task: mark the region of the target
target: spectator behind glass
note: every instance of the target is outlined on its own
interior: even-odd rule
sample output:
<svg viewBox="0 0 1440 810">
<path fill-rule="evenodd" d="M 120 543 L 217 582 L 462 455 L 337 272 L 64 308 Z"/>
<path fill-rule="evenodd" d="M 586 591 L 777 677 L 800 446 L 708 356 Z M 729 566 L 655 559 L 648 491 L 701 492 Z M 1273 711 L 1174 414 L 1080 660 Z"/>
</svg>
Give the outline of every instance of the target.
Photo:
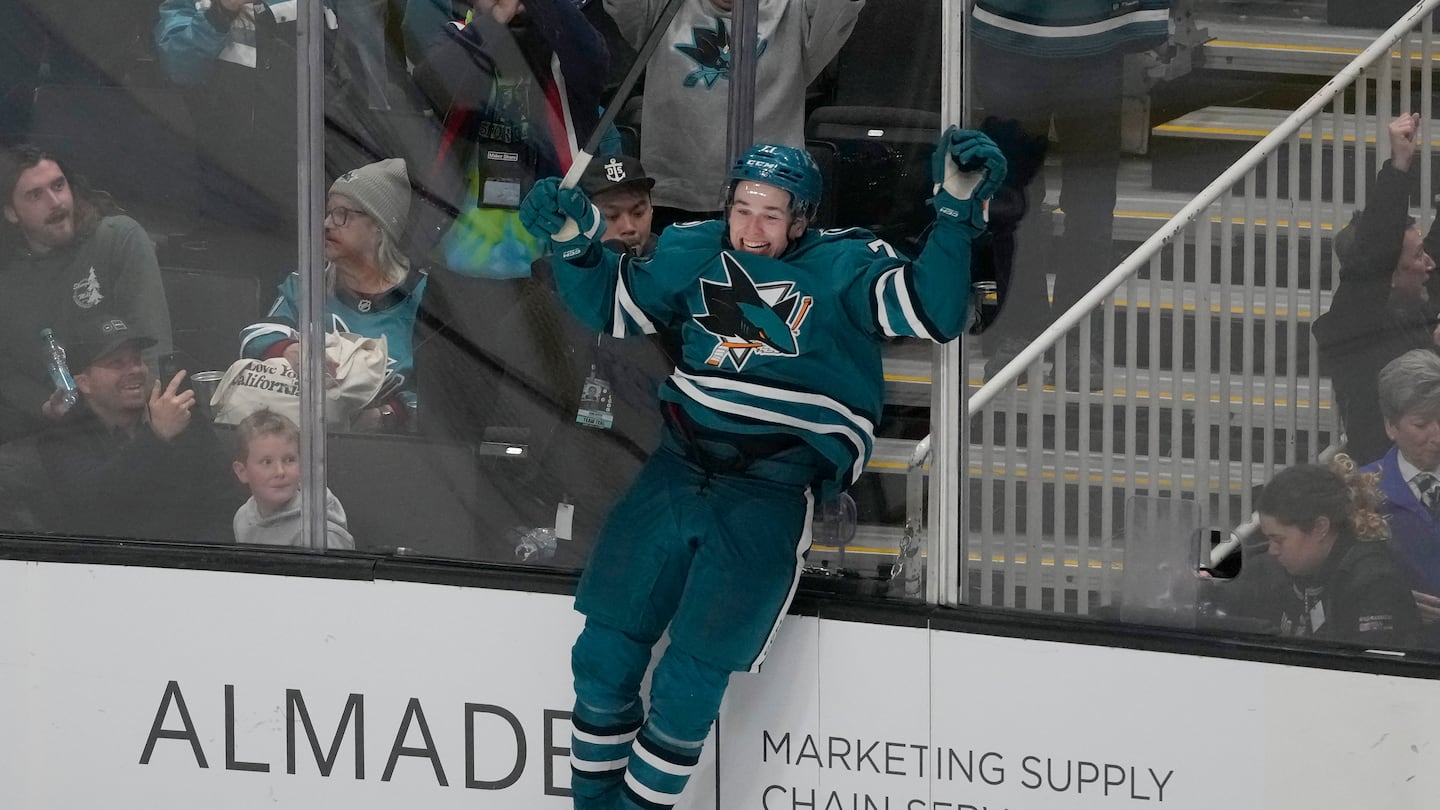
<svg viewBox="0 0 1440 810">
<path fill-rule="evenodd" d="M 580 185 L 603 215 L 606 229 L 601 237 L 604 242 L 617 241 L 625 245 L 625 251 L 643 258 L 653 251 L 656 239 L 652 231 L 653 211 L 651 204 L 650 191 L 655 185 L 655 180 L 647 176 L 639 160 L 628 156 L 619 155 L 611 157 L 595 157 L 582 176 Z"/>
<path fill-rule="evenodd" d="M 564 308 L 556 292 L 548 255 L 533 262 L 531 278 L 498 280 L 462 278 L 440 270 L 431 277 L 421 315 L 417 365 L 423 368 L 423 432 L 440 439 L 464 442 L 483 441 L 491 426 L 528 440 L 532 462 L 528 477 L 511 472 L 499 486 L 514 493 L 510 500 L 527 526 L 550 525 L 561 499 L 573 507 L 574 542 L 563 544 L 554 563 L 579 565 L 598 523 L 658 443 L 661 426 L 655 393 L 674 367 L 673 354 L 657 335 L 653 340 L 622 340 L 586 327 Z M 619 251 L 646 257 L 653 248 L 648 190 L 653 184 L 633 157 L 595 157 L 580 181 L 607 219 L 602 241 Z M 602 389 L 606 395 L 587 399 L 582 393 Z"/>
<path fill-rule="evenodd" d="M 973 84 L 987 131 L 1001 144 L 1014 171 L 1009 180 L 1021 215 L 1029 211 L 1014 237 L 1013 261 L 996 267 L 1002 308 L 993 326 L 985 378 L 989 379 L 1053 321 L 1099 282 L 1115 264 L 1112 231 L 1120 153 L 1124 55 L 1162 45 L 1167 38 L 1170 0 L 1075 0 L 1037 4 L 1028 0 L 977 0 L 972 7 L 971 31 Z M 1048 254 L 1052 223 L 1041 211 L 1046 192 L 1044 157 L 1053 127 L 1060 164 L 1060 207 L 1065 212 L 1063 233 L 1052 260 Z M 1089 363 L 1091 388 L 1103 387 L 1099 330 L 1092 330 L 1092 345 L 1079 347 L 1078 332 L 1071 332 L 1065 380 L 1069 387 L 1079 387 L 1082 365 Z M 1055 272 L 1053 302 L 1047 290 L 1047 272 Z"/>
<path fill-rule="evenodd" d="M 1401 572 L 1392 557 L 1384 519 L 1378 514 L 1379 496 L 1370 477 L 1356 472 L 1353 462 L 1342 454 L 1332 461 L 1333 467 L 1300 464 L 1283 470 L 1265 485 L 1257 504 L 1261 530 L 1268 542 L 1266 555 L 1247 559 L 1240 575 L 1231 583 L 1223 583 L 1220 594 L 1230 613 L 1261 619 L 1284 636 L 1398 648 L 1412 644 L 1418 623 L 1415 604 Z"/>
<path fill-rule="evenodd" d="M 1328 311 L 1316 320 L 1313 329 L 1319 349 L 1321 372 L 1330 376 L 1344 429 L 1346 452 L 1362 465 L 1379 460 L 1391 445 L 1378 399 L 1378 373 L 1388 362 L 1415 348 L 1435 352 L 1440 336 L 1436 323 L 1437 309 L 1426 286 L 1435 266 L 1432 254 L 1440 237 L 1440 218 L 1433 223 L 1429 235 L 1423 238 L 1408 214 L 1412 178 L 1407 174 L 1416 162 L 1419 116 L 1405 113 L 1388 124 L 1391 158 L 1378 170 L 1368 204 L 1334 240 L 1340 279 Z"/>
<path fill-rule="evenodd" d="M 236 543 L 304 547 L 300 492 L 301 462 L 299 450 L 300 434 L 298 426 L 285 415 L 263 408 L 247 416 L 236 426 L 236 458 L 232 465 L 236 478 L 249 489 L 251 496 L 236 512 L 232 520 Z M 327 488 L 325 502 L 327 522 L 326 549 L 354 549 L 354 542 L 348 530 L 345 512 L 340 502 Z"/>
<path fill-rule="evenodd" d="M 403 44 L 407 60 L 418 64 L 425 51 L 446 24 L 463 20 L 472 5 L 468 0 L 405 0 L 402 19 Z"/>
<path fill-rule="evenodd" d="M 205 4 L 188 0 L 162 0 L 153 37 L 160 63 L 171 82 L 188 89 L 187 100 L 196 129 L 196 143 L 202 166 L 201 178 L 206 187 L 199 214 L 218 228 L 244 231 L 249 241 L 267 237 L 275 245 L 266 248 L 260 262 L 277 261 L 287 234 L 294 229 L 296 196 L 295 10 L 295 4 L 254 4 L 241 0 L 214 0 Z"/>
<path fill-rule="evenodd" d="M 729 112 L 730 40 L 732 0 L 685 0 L 647 65 L 641 121 L 641 158 L 657 182 L 652 193 L 657 231 L 677 221 L 720 217 L 728 171 L 726 141 Z M 838 52 L 850 34 L 863 5 L 862 0 L 799 0 L 759 4 L 754 141 L 800 146 L 804 144 L 805 90 Z M 604 5 L 627 40 L 638 49 L 665 6 L 664 0 L 605 0 Z"/>
<path fill-rule="evenodd" d="M 331 184 L 324 221 L 324 273 L 328 291 L 325 309 L 328 331 L 354 333 L 371 338 L 386 337 L 391 364 L 385 389 L 397 391 L 394 397 L 357 415 L 351 427 L 358 430 L 408 429 L 409 406 L 415 402 L 413 350 L 416 314 L 426 286 L 426 276 L 411 266 L 398 247 L 408 219 L 411 189 L 404 160 L 390 158 L 346 173 Z M 242 330 L 241 355 L 249 359 L 284 358 L 297 372 L 301 369 L 298 326 L 300 274 L 292 273 L 279 285 L 279 295 L 265 319 Z"/>
<path fill-rule="evenodd" d="M 64 334 L 80 400 L 39 442 L 39 454 L 58 507 L 46 518 L 44 530 L 57 534 L 210 542 L 229 542 L 227 520 L 239 498 L 226 470 L 226 457 L 210 425 L 192 417 L 196 394 L 183 385 L 186 373 L 183 369 L 168 381 L 153 380 L 142 360 L 142 350 L 154 346 L 154 339 L 131 329 L 122 318 L 101 312 L 72 327 Z"/>
<path fill-rule="evenodd" d="M 276 0 L 161 0 L 153 35 L 160 63 L 171 82 L 188 89 L 187 99 L 196 127 L 196 141 L 203 164 L 202 178 L 207 185 L 200 215 L 213 227 L 211 237 L 235 231 L 245 239 L 245 250 L 226 249 L 216 257 L 219 262 L 232 264 L 243 258 L 249 265 L 235 268 L 254 271 L 256 262 L 269 272 L 292 255 L 296 211 L 296 56 L 299 3 Z M 374 159 L 377 155 L 396 154 L 396 140 L 382 118 L 369 111 L 387 109 L 382 9 L 372 0 L 326 0 L 326 57 L 323 66 L 326 123 L 324 157 L 327 180 Z"/>
<path fill-rule="evenodd" d="M 1408 576 L 1422 624 L 1420 642 L 1429 649 L 1440 649 L 1440 548 L 1440 355 L 1427 349 L 1409 351 L 1387 364 L 1379 374 L 1379 402 L 1387 434 L 1395 443 L 1381 459 L 1365 467 L 1364 472 L 1378 474 L 1382 502 L 1379 510 L 1388 523 L 1395 556 Z"/>
<path fill-rule="evenodd" d="M 520 226 L 516 210 L 535 178 L 566 173 L 579 146 L 585 143 L 598 123 L 607 57 L 603 41 L 571 0 L 476 0 L 471 23 L 450 22 L 420 38 L 428 43 L 415 65 L 414 82 L 443 127 L 441 146 L 423 184 L 435 204 L 419 211 L 415 229 L 416 252 L 428 255 L 438 244 L 441 254 L 435 262 L 466 276 L 495 279 L 527 277 L 543 246 Z"/>
<path fill-rule="evenodd" d="M 62 416 L 49 374 L 41 331 L 50 327 L 62 341 L 101 307 L 150 339 L 142 358 L 153 368 L 158 355 L 170 352 L 171 330 L 167 302 L 152 241 L 137 222 L 121 214 L 105 194 L 91 194 L 73 182 L 57 159 L 31 146 L 17 146 L 0 154 L 0 188 L 4 193 L 5 245 L 0 281 L 7 293 L 0 302 L 0 339 L 8 349 L 0 357 L 0 439 L 8 440 L 33 433 Z"/>
</svg>

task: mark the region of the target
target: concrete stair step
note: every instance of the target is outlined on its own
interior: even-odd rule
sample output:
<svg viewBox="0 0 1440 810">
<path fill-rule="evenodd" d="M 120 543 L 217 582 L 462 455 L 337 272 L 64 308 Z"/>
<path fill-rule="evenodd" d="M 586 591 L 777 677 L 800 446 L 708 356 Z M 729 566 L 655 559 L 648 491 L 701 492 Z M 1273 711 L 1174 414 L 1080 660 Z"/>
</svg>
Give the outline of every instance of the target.
<svg viewBox="0 0 1440 810">
<path fill-rule="evenodd" d="M 1212 106 L 1193 111 L 1152 128 L 1150 135 L 1151 183 L 1157 189 L 1196 193 L 1288 118 L 1289 111 L 1228 106 Z M 1384 138 L 1383 121 L 1377 134 L 1375 119 L 1367 116 L 1357 122 L 1353 116 L 1343 116 L 1337 128 L 1327 118 L 1319 123 L 1317 132 L 1308 125 L 1299 131 L 1298 188 L 1294 195 L 1307 200 L 1313 197 L 1311 164 L 1314 159 L 1314 138 L 1320 139 L 1320 194 L 1323 200 L 1330 198 L 1334 168 L 1332 151 L 1338 138 L 1343 144 L 1365 143 L 1366 176 L 1371 175 L 1378 164 L 1376 151 L 1377 137 Z M 1343 149 L 1340 194 L 1342 201 L 1353 201 L 1354 147 Z M 1278 151 L 1277 194 L 1290 197 L 1289 164 L 1290 146 L 1286 145 Z M 1266 194 L 1265 172 L 1257 177 L 1257 193 Z M 1425 132 L 1440 133 L 1440 122 L 1432 122 Z M 1440 165 L 1432 165 L 1432 178 L 1440 181 Z M 1440 148 L 1440 137 L 1431 136 L 1431 149 Z"/>
<path fill-rule="evenodd" d="M 1122 162 L 1117 179 L 1117 198 L 1114 219 L 1113 239 L 1121 243 L 1139 243 L 1145 240 L 1194 199 L 1194 193 L 1152 188 L 1150 161 L 1142 159 L 1129 159 Z M 1350 219 L 1350 206 L 1341 206 L 1337 217 L 1336 206 L 1329 202 L 1315 204 L 1305 203 L 1291 214 L 1283 203 L 1277 201 L 1275 217 L 1268 217 L 1265 199 L 1256 198 L 1249 221 L 1262 231 L 1273 225 L 1283 239 L 1293 226 L 1301 240 L 1308 239 L 1313 226 L 1323 240 L 1327 240 Z M 1060 183 L 1047 181 L 1046 208 L 1055 212 L 1054 229 L 1057 234 L 1063 230 L 1063 209 L 1059 208 Z M 1243 198 L 1235 198 L 1228 213 L 1237 238 L 1246 221 Z M 1211 239 L 1217 241 L 1221 238 L 1221 219 L 1218 207 L 1211 217 Z M 1194 242 L 1193 229 L 1186 229 L 1186 242 Z"/>
<path fill-rule="evenodd" d="M 983 550 L 973 550 L 967 555 L 972 565 L 1027 566 L 1033 562 L 1046 569 L 1075 571 L 1083 567 L 1097 573 L 1107 567 L 1116 572 L 1123 570 L 1123 547 L 1092 540 L 1083 550 L 1073 538 L 1062 538 L 1058 546 L 1053 535 L 1041 538 L 1038 549 L 1032 549 L 1028 536 L 994 532 L 983 541 Z M 854 536 L 845 548 L 845 566 L 871 570 L 875 565 L 893 562 L 899 552 L 904 532 L 903 528 L 876 524 L 858 524 Z M 826 562 L 832 570 L 840 565 L 840 549 L 833 545 L 815 544 L 807 561 L 814 566 Z"/>
<path fill-rule="evenodd" d="M 1109 488 L 1131 488 L 1154 494 L 1167 493 L 1230 496 L 1242 493 L 1246 481 L 1263 482 L 1266 478 L 1262 462 L 1222 461 L 1153 455 L 1138 457 L 1092 451 L 1083 455 L 1074 450 L 986 448 L 972 443 L 968 451 L 968 475 L 975 479 L 986 477 L 1049 484 L 1058 483 Z M 904 475 L 916 444 L 915 439 L 878 439 L 866 472 Z M 1032 455 L 1038 463 L 1031 463 Z"/>
<path fill-rule="evenodd" d="M 1309 409 L 1318 395 L 1321 430 L 1334 431 L 1338 425 L 1329 378 L 1321 377 L 1316 389 L 1308 378 L 1297 379 L 1294 391 L 1278 391 L 1269 396 L 1262 381 L 1234 374 L 1223 380 L 1220 375 L 1204 375 L 1208 407 L 1205 411 L 1214 424 L 1231 425 L 1248 416 L 1253 422 L 1268 421 L 1291 408 Z M 1106 390 L 1094 392 L 1058 392 L 1054 385 L 1045 385 L 1039 402 L 1042 415 L 1053 416 L 1063 404 L 1070 406 L 1085 400 L 1093 408 L 1124 408 L 1132 396 L 1139 407 L 1174 407 L 1199 412 L 1201 403 L 1198 394 L 1202 376 L 1193 371 L 1152 371 L 1122 367 L 1115 367 L 1107 377 Z M 885 357 L 886 402 L 923 407 L 930 404 L 931 362 L 928 356 L 918 356 L 915 352 L 891 351 Z M 976 356 L 968 363 L 968 382 L 973 393 L 984 383 L 984 357 Z M 1022 408 L 1029 412 L 1028 387 L 1021 384 Z M 1006 398 L 1003 393 L 997 401 L 997 408 L 1003 409 Z"/>
<path fill-rule="evenodd" d="M 1261 17 L 1240 19 L 1233 16 L 1201 11 L 1204 26 L 1213 38 L 1203 46 L 1205 69 L 1325 77 L 1334 76 L 1374 41 L 1383 29 L 1329 26 L 1321 19 L 1279 20 Z M 1409 49 L 1417 65 L 1422 55 L 1418 47 Z M 1405 52 L 1398 48 L 1394 52 L 1398 54 Z M 1440 52 L 1431 56 L 1440 59 Z"/>
</svg>

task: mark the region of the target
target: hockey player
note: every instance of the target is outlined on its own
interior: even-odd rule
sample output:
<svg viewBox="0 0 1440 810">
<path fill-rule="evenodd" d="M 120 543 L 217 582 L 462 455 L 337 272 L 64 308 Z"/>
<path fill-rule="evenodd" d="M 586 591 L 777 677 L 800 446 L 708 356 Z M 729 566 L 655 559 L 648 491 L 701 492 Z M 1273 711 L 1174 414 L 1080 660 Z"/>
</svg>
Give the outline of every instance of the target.
<svg viewBox="0 0 1440 810">
<path fill-rule="evenodd" d="M 863 471 L 884 397 L 880 343 L 901 335 L 949 341 L 964 329 L 968 306 L 970 241 L 985 228 L 985 202 L 1005 176 L 1004 158 L 986 135 L 950 128 L 938 143 L 934 164 L 936 224 L 918 261 L 905 262 L 888 244 L 862 229 L 820 230 L 809 227 L 822 193 L 819 170 L 806 152 L 789 146 L 755 145 L 732 167 L 726 219 L 668 227 L 649 260 L 620 256 L 596 241 L 604 226 L 599 210 L 578 189 L 561 189 L 554 178 L 539 181 L 520 208 L 525 227 L 553 244 L 555 282 L 579 318 L 618 337 L 667 330 L 679 336 L 683 356 L 659 395 L 668 425 L 661 445 L 608 518 L 579 585 L 576 607 L 588 620 L 572 651 L 575 688 L 572 788 L 577 810 L 668 807 L 676 804 L 700 754 L 732 672 L 756 671 L 793 596 L 807 548 L 814 497 L 839 493 Z M 671 642 L 653 672 L 648 718 L 638 694 L 654 645 L 668 627 Z"/>
</svg>

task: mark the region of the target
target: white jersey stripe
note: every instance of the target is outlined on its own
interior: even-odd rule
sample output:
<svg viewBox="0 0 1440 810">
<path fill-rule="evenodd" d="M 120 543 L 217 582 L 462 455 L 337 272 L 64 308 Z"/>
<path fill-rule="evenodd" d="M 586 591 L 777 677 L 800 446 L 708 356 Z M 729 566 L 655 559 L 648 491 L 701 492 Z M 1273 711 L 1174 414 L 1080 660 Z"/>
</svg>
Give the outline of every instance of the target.
<svg viewBox="0 0 1440 810">
<path fill-rule="evenodd" d="M 753 673 L 758 671 L 777 635 L 780 626 L 796 593 L 805 562 L 805 554 L 812 544 L 812 524 L 814 508 L 814 498 L 812 492 L 808 487 L 805 491 L 806 512 L 801 535 L 797 543 L 794 570 L 791 587 L 784 602 L 777 612 L 776 617 L 766 641 L 757 657 L 751 664 L 748 671 Z"/>
<path fill-rule="evenodd" d="M 589 773 L 605 772 L 622 770 L 628 766 L 628 757 L 613 760 L 598 762 L 588 761 L 579 759 L 572 754 L 571 759 L 572 768 L 578 771 Z"/>
<path fill-rule="evenodd" d="M 611 745 L 632 742 L 637 734 L 637 729 L 625 733 L 613 735 L 595 735 L 572 727 L 572 734 L 574 739 L 581 742 L 597 745 Z"/>
<path fill-rule="evenodd" d="M 870 420 L 854 412 L 844 404 L 832 398 L 820 394 L 799 392 L 736 379 L 694 375 L 677 368 L 672 376 L 685 378 L 702 387 L 735 391 L 757 397 L 821 407 L 835 412 L 840 416 L 863 430 L 873 443 L 874 426 Z"/>
<path fill-rule="evenodd" d="M 915 336 L 930 340 L 934 339 L 925 327 L 919 317 L 915 306 L 917 302 L 913 299 L 902 267 L 893 277 L 898 301 L 906 320 Z"/>
<path fill-rule="evenodd" d="M 252 341 L 268 335 L 279 335 L 285 338 L 298 340 L 298 334 L 292 329 L 280 324 L 272 324 L 261 323 L 248 326 L 242 330 L 241 350 L 242 356 L 246 348 Z"/>
<path fill-rule="evenodd" d="M 625 782 L 628 787 L 643 799 L 652 803 L 664 806 L 674 806 L 679 799 L 680 793 L 662 793 L 640 783 L 631 771 L 625 772 Z"/>
<path fill-rule="evenodd" d="M 877 315 L 882 332 L 886 335 L 892 337 L 900 336 L 894 329 L 890 322 L 888 308 L 885 302 L 885 292 L 895 274 L 900 272 L 901 268 L 897 267 L 882 274 L 876 281 L 874 287 L 875 303 Z"/>
<path fill-rule="evenodd" d="M 976 6 L 973 11 L 974 19 L 997 28 L 1034 37 L 1049 38 L 1074 38 L 1104 33 L 1137 23 L 1169 23 L 1169 11 L 1164 9 L 1152 10 L 1139 10 L 1112 19 L 1086 24 L 1066 26 L 1047 25 L 1043 26 L 1007 19 Z"/>
<path fill-rule="evenodd" d="M 681 765 L 664 759 L 645 748 L 643 744 L 633 746 L 632 751 L 636 757 L 660 772 L 679 777 L 689 777 L 698 765 Z"/>
<path fill-rule="evenodd" d="M 629 318 L 646 334 L 655 334 L 657 330 L 653 323 L 633 299 L 625 282 L 622 263 L 617 270 L 616 292 L 615 296 L 618 305 Z M 616 318 L 616 322 L 614 326 L 614 336 L 618 338 L 626 336 L 626 331 L 620 318 Z"/>
<path fill-rule="evenodd" d="M 698 403 L 717 411 L 773 423 L 797 427 L 814 433 L 843 435 L 856 449 L 856 459 L 849 481 L 858 479 L 868 458 L 868 447 L 859 433 L 843 425 L 830 425 L 813 422 L 773 411 L 727 401 L 706 393 L 680 374 L 679 370 L 671 379 L 685 394 Z"/>
<path fill-rule="evenodd" d="M 627 336 L 626 331 L 626 319 L 624 309 L 622 305 L 620 291 L 618 287 L 613 300 L 611 336 L 615 338 L 623 338 Z"/>
</svg>

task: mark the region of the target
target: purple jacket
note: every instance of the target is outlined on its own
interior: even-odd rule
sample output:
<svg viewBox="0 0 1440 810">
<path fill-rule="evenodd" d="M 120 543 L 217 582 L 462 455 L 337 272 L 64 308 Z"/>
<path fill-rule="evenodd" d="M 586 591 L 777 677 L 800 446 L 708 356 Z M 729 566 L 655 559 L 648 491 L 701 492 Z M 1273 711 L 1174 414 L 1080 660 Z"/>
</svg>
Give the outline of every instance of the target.
<svg viewBox="0 0 1440 810">
<path fill-rule="evenodd" d="M 1390 544 L 1394 558 L 1409 578 L 1412 588 L 1430 594 L 1440 594 L 1440 522 L 1418 499 L 1401 473 L 1398 464 L 1398 449 L 1392 446 L 1380 460 L 1362 468 L 1362 472 L 1377 472 L 1381 474 L 1379 489 L 1383 497 L 1381 511 L 1390 527 L 1392 538 Z M 1440 647 L 1440 623 L 1425 626 L 1421 636 L 1425 647 Z"/>
</svg>

